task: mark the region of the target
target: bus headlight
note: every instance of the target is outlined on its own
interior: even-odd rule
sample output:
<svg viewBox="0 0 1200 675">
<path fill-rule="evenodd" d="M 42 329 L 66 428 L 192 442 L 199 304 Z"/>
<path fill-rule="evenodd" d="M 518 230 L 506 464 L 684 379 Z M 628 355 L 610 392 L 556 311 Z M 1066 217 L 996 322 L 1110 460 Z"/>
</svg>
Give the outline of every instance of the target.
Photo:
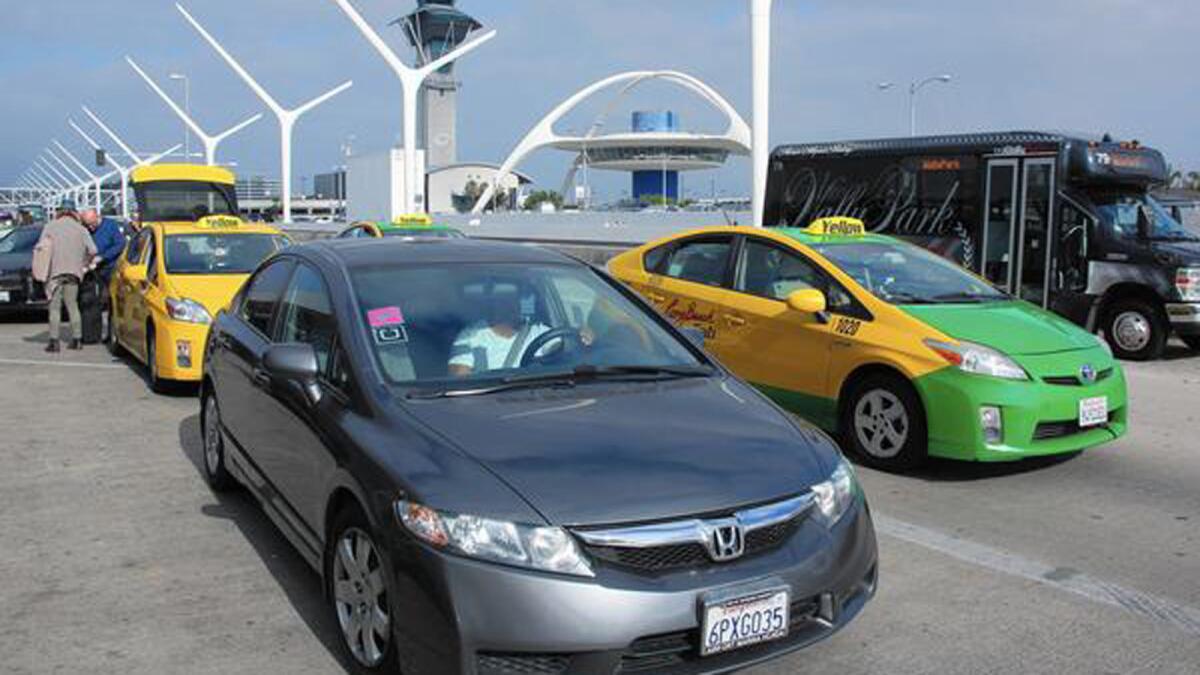
<svg viewBox="0 0 1200 675">
<path fill-rule="evenodd" d="M 1190 302 L 1195 302 L 1200 301 L 1200 268 L 1194 268 L 1190 267 L 1177 269 L 1175 281 L 1176 288 L 1182 300 Z"/>
</svg>

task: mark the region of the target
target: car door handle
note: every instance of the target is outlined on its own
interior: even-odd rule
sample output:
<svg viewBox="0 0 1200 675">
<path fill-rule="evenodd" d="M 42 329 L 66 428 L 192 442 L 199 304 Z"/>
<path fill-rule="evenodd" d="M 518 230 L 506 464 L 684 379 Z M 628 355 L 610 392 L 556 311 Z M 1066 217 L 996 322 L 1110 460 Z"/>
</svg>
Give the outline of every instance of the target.
<svg viewBox="0 0 1200 675">
<path fill-rule="evenodd" d="M 268 372 L 260 368 L 254 368 L 251 375 L 251 378 L 254 385 L 261 388 L 266 388 L 271 384 L 271 378 Z"/>
<path fill-rule="evenodd" d="M 731 326 L 736 327 L 740 327 L 746 325 L 746 320 L 741 317 L 736 315 L 726 314 L 724 317 L 727 323 Z"/>
</svg>

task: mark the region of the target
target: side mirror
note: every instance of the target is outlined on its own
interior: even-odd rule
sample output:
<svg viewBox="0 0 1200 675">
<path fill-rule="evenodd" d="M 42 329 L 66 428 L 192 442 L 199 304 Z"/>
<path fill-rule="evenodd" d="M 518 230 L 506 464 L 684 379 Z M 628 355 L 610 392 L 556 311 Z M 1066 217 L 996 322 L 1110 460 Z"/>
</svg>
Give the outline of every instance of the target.
<svg viewBox="0 0 1200 675">
<path fill-rule="evenodd" d="M 791 293 L 787 298 L 787 303 L 790 308 L 798 312 L 809 314 L 823 314 L 827 309 L 827 300 L 825 295 L 822 291 L 815 289 L 802 289 Z"/>
<path fill-rule="evenodd" d="M 302 389 L 310 404 L 314 405 L 321 400 L 321 390 L 317 383 L 320 368 L 314 348 L 307 344 L 282 344 L 270 347 L 263 357 L 263 368 L 271 377 L 285 382 L 289 385 Z"/>
<path fill-rule="evenodd" d="M 140 265 L 136 266 L 128 266 L 123 268 L 122 275 L 123 279 L 130 284 L 137 284 L 146 281 L 147 277 L 147 267 Z"/>
<path fill-rule="evenodd" d="M 680 328 L 680 332 L 684 335 L 685 338 L 695 346 L 704 349 L 706 338 L 702 329 L 690 326 Z"/>
</svg>

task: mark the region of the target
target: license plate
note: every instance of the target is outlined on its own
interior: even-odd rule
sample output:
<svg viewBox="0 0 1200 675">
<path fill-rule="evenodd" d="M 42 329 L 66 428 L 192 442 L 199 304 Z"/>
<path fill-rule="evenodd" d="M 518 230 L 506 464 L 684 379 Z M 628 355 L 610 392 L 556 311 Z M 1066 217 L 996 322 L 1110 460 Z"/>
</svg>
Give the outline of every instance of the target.
<svg viewBox="0 0 1200 675">
<path fill-rule="evenodd" d="M 710 656 L 786 637 L 789 631 L 790 615 L 789 594 L 787 590 L 774 590 L 706 605 L 704 611 L 701 656 Z"/>
<path fill-rule="evenodd" d="M 1107 397 L 1095 397 L 1081 400 L 1079 403 L 1079 427 L 1086 428 L 1102 425 L 1108 423 L 1108 404 Z"/>
<path fill-rule="evenodd" d="M 9 291 L 0 291 L 0 303 L 7 303 L 11 302 L 11 296 Z"/>
</svg>

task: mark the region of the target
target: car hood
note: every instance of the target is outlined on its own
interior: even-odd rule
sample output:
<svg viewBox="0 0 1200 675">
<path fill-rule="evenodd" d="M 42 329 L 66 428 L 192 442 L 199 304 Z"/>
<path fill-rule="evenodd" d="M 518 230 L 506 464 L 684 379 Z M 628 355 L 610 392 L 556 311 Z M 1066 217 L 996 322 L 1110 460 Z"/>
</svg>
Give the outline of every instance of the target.
<svg viewBox="0 0 1200 675">
<path fill-rule="evenodd" d="M 409 411 L 507 483 L 551 523 L 564 526 L 633 523 L 714 513 L 792 496 L 829 477 L 836 451 L 825 436 L 806 426 L 797 426 L 743 383 L 715 378 L 649 383 L 585 383 L 572 388 L 516 392 L 429 401 L 414 401 L 406 406 Z"/>
<path fill-rule="evenodd" d="M 1010 355 L 1035 355 L 1094 348 L 1096 344 L 1095 338 L 1079 327 L 1060 317 L 1026 302 L 1014 301 L 980 304 L 911 305 L 901 308 L 907 313 L 953 338 L 988 346 Z"/>
<path fill-rule="evenodd" d="M 214 316 L 227 306 L 249 276 L 244 274 L 221 274 L 219 275 L 171 275 L 169 282 L 170 292 L 173 297 L 190 299 L 200 303 Z"/>
<path fill-rule="evenodd" d="M 0 272 L 22 271 L 31 269 L 32 261 L 32 253 L 24 252 L 26 253 L 8 253 L 0 254 Z"/>
<path fill-rule="evenodd" d="M 1200 242 L 1156 240 L 1152 242 L 1152 248 L 1158 259 L 1166 265 L 1186 265 L 1195 266 L 1200 265 Z"/>
</svg>

